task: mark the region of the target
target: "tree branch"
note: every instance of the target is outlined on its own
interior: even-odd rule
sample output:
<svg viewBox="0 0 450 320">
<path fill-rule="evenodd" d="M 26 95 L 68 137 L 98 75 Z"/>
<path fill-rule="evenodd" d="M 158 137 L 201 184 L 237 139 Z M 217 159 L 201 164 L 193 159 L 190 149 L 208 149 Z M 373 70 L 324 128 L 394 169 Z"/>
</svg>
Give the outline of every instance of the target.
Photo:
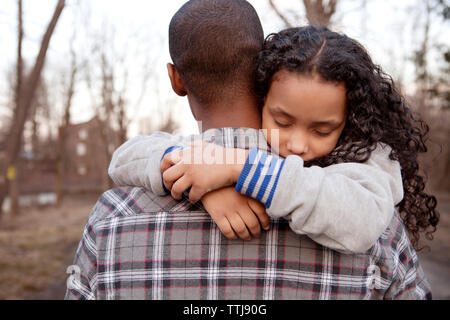
<svg viewBox="0 0 450 320">
<path fill-rule="evenodd" d="M 275 4 L 273 0 L 269 0 L 269 3 L 272 8 L 275 12 L 281 19 L 285 23 L 286 27 L 290 28 L 293 27 L 293 24 L 288 20 L 286 16 L 283 15 L 283 14 L 278 8 Z"/>
</svg>

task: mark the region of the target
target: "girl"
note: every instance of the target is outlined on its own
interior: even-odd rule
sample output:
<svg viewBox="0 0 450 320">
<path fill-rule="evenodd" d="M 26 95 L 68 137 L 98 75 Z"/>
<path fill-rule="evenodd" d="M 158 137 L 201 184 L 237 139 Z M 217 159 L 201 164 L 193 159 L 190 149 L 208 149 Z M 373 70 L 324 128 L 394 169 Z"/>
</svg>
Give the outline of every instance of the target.
<svg viewBox="0 0 450 320">
<path fill-rule="evenodd" d="M 435 198 L 424 192 L 424 180 L 418 173 L 417 153 L 426 151 L 424 139 L 429 127 L 413 117 L 403 98 L 394 87 L 392 79 L 373 63 L 361 45 L 352 39 L 324 28 L 309 26 L 301 28 L 291 28 L 269 36 L 259 57 L 257 73 L 257 88 L 262 101 L 262 128 L 267 130 L 267 140 L 273 150 L 286 159 L 279 158 L 254 149 L 246 152 L 246 163 L 225 164 L 222 157 L 226 152 L 237 154 L 239 150 L 224 150 L 220 147 L 197 142 L 188 149 L 173 151 L 167 154 L 161 165 L 165 185 L 175 198 L 180 198 L 183 191 L 190 189 L 189 196 L 192 201 L 201 199 L 215 221 L 213 211 L 228 205 L 217 196 L 206 205 L 204 195 L 213 190 L 236 183 L 236 190 L 263 203 L 270 217 L 288 219 L 293 230 L 300 234 L 306 234 L 318 243 L 343 252 L 362 252 L 371 247 L 388 225 L 396 207 L 411 235 L 413 245 L 417 248 L 420 231 L 431 237 L 439 220 Z M 198 152 L 214 157 L 208 164 L 192 164 L 193 154 Z M 125 181 L 126 184 L 139 185 L 136 181 Z M 113 180 L 119 173 L 110 171 Z"/>
</svg>

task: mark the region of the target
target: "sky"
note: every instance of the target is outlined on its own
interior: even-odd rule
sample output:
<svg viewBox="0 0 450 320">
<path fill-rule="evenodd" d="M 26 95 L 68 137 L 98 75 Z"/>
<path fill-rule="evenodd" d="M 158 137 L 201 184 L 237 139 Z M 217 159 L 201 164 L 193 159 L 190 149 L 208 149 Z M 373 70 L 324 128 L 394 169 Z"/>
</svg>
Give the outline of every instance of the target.
<svg viewBox="0 0 450 320">
<path fill-rule="evenodd" d="M 60 95 L 58 70 L 65 71 L 69 65 L 68 53 L 70 40 L 75 30 L 77 39 L 75 47 L 89 56 L 83 37 L 88 31 L 99 35 L 104 28 L 114 26 L 115 41 L 109 45 L 119 50 L 137 53 L 130 58 L 129 66 L 132 82 L 129 92 L 129 100 L 136 100 L 142 90 L 138 76 L 143 64 L 151 65 L 153 72 L 159 76 L 148 82 L 142 102 L 129 110 L 129 115 L 133 120 L 128 136 L 133 136 L 139 133 L 139 119 L 143 121 L 165 112 L 162 105 L 171 103 L 174 114 L 181 125 L 180 133 L 188 134 L 197 132 L 197 125 L 190 113 L 186 98 L 177 97 L 171 90 L 167 76 L 166 63 L 170 62 L 167 39 L 167 28 L 172 16 L 185 0 L 150 1 L 146 0 L 67 0 L 68 6 L 64 11 L 50 45 L 45 74 L 54 89 L 51 93 L 57 102 Z M 421 24 L 420 13 L 422 0 L 399 0 L 395 1 L 383 0 L 341 0 L 334 25 L 334 29 L 355 38 L 368 48 L 374 60 L 392 74 L 402 74 L 406 82 L 413 77 L 413 69 L 405 58 L 415 47 Z M 0 9 L 0 48 L 3 56 L 0 62 L 0 126 L 2 114 L 1 107 L 7 102 L 8 90 L 6 73 L 14 67 L 16 48 L 16 0 L 1 0 Z M 26 60 L 31 61 L 37 53 L 39 43 L 57 0 L 24 0 L 25 39 L 23 51 Z M 260 16 L 266 35 L 284 28 L 283 22 L 271 10 L 267 0 L 249 0 Z M 71 117 L 74 122 L 88 121 L 92 116 L 92 100 L 81 84 L 75 99 Z M 303 15 L 303 8 L 300 0 L 276 0 L 283 12 L 291 9 Z M 450 39 L 449 27 L 438 26 L 432 29 L 432 37 L 439 39 Z M 360 9 L 366 3 L 366 14 Z M 305 19 L 297 22 L 303 24 Z"/>
</svg>

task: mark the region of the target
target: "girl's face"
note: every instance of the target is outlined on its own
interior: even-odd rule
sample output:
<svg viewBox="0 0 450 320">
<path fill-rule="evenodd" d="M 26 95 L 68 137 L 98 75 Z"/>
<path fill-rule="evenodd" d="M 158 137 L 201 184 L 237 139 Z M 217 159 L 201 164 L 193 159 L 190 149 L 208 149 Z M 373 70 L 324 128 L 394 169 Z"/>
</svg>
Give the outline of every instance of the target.
<svg viewBox="0 0 450 320">
<path fill-rule="evenodd" d="M 337 84 L 324 81 L 317 75 L 305 76 L 280 69 L 274 76 L 263 107 L 262 116 L 262 128 L 267 130 L 267 139 L 273 150 L 283 157 L 290 155 L 298 155 L 306 162 L 329 154 L 335 147 L 345 125 L 346 115 L 346 90 L 345 85 L 341 83 Z M 278 132 L 278 139 L 275 133 Z"/>
</svg>

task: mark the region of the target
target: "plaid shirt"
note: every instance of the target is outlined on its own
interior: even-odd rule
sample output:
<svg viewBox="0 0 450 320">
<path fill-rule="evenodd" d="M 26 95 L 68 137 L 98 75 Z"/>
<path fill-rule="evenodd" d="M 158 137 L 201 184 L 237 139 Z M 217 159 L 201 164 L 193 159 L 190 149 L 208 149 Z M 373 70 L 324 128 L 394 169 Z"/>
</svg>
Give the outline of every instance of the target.
<svg viewBox="0 0 450 320">
<path fill-rule="evenodd" d="M 200 203 L 191 204 L 188 200 L 176 201 L 169 196 L 159 197 L 143 188 L 125 187 L 107 191 L 98 200 L 88 220 L 71 269 L 72 273 L 67 282 L 66 299 L 236 299 L 431 299 L 430 285 L 421 267 L 398 214 L 394 215 L 391 223 L 372 248 L 363 254 L 346 255 L 319 245 L 306 236 L 294 234 L 285 219 L 271 219 L 270 230 L 262 232 L 261 237 L 250 241 L 226 239 Z M 203 139 L 229 147 L 249 148 L 254 146 L 267 151 L 267 143 L 255 130 L 224 128 L 209 130 L 203 135 Z"/>
</svg>

